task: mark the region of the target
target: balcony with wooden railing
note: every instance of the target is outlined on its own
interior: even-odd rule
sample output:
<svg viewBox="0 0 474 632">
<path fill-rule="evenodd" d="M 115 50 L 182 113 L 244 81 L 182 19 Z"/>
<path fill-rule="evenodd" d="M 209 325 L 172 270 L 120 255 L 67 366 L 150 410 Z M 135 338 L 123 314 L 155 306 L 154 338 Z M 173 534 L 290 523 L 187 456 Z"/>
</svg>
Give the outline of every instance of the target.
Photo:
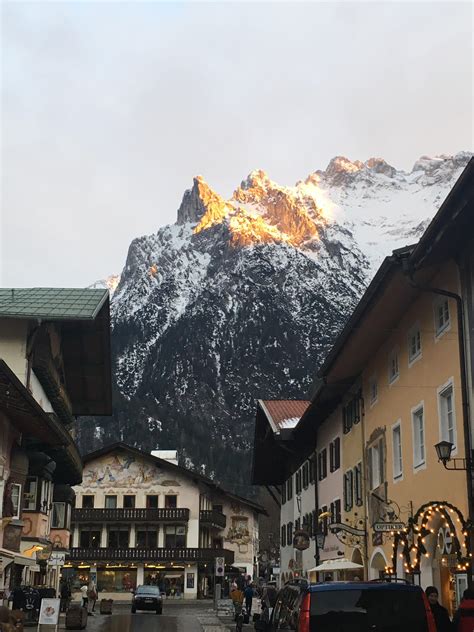
<svg viewBox="0 0 474 632">
<path fill-rule="evenodd" d="M 222 513 L 218 512 L 214 510 L 200 510 L 200 523 L 204 525 L 209 526 L 220 529 L 224 529 L 226 526 L 226 516 Z"/>
<path fill-rule="evenodd" d="M 82 508 L 73 510 L 72 519 L 73 523 L 89 523 L 122 522 L 129 523 L 138 522 L 187 522 L 189 519 L 189 508 L 160 508 L 156 509 L 142 508 Z"/>
<path fill-rule="evenodd" d="M 94 548 L 72 547 L 67 557 L 68 561 L 113 562 L 117 561 L 140 562 L 174 562 L 190 563 L 194 562 L 213 563 L 216 557 L 224 557 L 225 563 L 231 565 L 234 561 L 234 552 L 230 550 L 218 548 L 148 548 L 144 547 L 128 548 L 118 548 L 104 547 Z"/>
</svg>

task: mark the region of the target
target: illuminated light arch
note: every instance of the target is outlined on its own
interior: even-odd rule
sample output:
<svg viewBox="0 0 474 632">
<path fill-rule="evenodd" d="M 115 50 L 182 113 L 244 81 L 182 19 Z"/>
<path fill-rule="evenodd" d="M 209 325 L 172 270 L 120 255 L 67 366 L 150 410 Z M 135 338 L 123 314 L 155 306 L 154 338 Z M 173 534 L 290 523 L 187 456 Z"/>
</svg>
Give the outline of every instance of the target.
<svg viewBox="0 0 474 632">
<path fill-rule="evenodd" d="M 402 556 L 404 571 L 410 573 L 420 573 L 422 557 L 429 558 L 433 553 L 437 543 L 428 542 L 428 538 L 438 534 L 441 526 L 449 529 L 449 533 L 452 538 L 453 552 L 457 559 L 457 569 L 467 571 L 472 555 L 469 544 L 468 524 L 459 509 L 447 501 L 431 501 L 422 505 L 410 520 L 407 528 L 401 532 L 394 533 L 394 540 L 392 550 L 391 566 L 387 570 L 389 574 L 396 574 L 398 557 Z M 429 552 L 430 543 L 434 550 Z M 462 537 L 460 537 L 459 531 L 461 531 Z"/>
</svg>

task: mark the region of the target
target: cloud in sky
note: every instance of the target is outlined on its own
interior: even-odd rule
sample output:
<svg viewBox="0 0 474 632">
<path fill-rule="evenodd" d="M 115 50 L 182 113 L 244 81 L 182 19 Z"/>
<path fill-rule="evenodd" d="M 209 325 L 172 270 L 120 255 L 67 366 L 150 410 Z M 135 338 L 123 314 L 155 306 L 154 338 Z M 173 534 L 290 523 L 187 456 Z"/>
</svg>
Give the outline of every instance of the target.
<svg viewBox="0 0 474 632">
<path fill-rule="evenodd" d="M 1 281 L 3 285 L 86 285 L 122 268 L 129 243 L 136 236 L 156 231 L 162 225 L 174 221 L 184 189 L 190 186 L 193 175 L 202 174 L 221 194 L 228 195 L 253 168 L 264 168 L 277 181 L 290 184 L 325 165 L 337 153 L 363 160 L 378 154 L 399 168 L 410 168 L 420 154 L 453 153 L 472 146 L 472 7 L 470 3 L 355 3 L 250 3 L 66 2 L 6 3 L 2 5 L 2 132 Z"/>
</svg>

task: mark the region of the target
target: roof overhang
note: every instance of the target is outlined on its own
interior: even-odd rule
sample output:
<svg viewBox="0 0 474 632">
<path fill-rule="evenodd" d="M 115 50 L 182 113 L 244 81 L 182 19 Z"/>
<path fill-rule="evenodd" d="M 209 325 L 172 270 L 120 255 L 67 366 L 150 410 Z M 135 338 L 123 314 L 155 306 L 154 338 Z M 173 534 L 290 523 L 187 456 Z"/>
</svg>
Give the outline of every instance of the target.
<svg viewBox="0 0 474 632">
<path fill-rule="evenodd" d="M 78 451 L 69 433 L 53 414 L 47 414 L 9 367 L 4 360 L 0 359 L 0 410 L 24 436 L 24 446 L 46 452 L 56 463 L 55 479 L 68 484 L 79 484 L 82 479 L 82 462 Z"/>
<path fill-rule="evenodd" d="M 94 320 L 74 320 L 61 322 L 62 346 L 65 373 L 68 393 L 72 406 L 73 415 L 112 415 L 111 354 L 110 331 L 110 304 L 108 296 Z"/>
<path fill-rule="evenodd" d="M 301 422 L 301 419 L 295 428 L 278 428 L 263 401 L 259 400 L 257 404 L 254 438 L 254 445 L 252 465 L 252 485 L 280 485 L 288 478 L 297 466 L 307 455 L 303 456 L 302 449 L 294 440 L 295 431 Z"/>
</svg>

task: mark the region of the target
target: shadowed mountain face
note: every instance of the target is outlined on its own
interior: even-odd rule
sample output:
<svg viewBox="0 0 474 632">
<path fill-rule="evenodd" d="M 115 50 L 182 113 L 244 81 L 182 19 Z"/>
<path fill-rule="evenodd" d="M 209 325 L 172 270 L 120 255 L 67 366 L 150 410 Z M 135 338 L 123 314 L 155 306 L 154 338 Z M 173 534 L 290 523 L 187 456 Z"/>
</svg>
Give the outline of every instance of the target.
<svg viewBox="0 0 474 632">
<path fill-rule="evenodd" d="M 305 398 L 314 373 L 362 293 L 373 268 L 380 263 L 380 252 L 415 241 L 468 160 L 468 153 L 455 156 L 420 160 L 410 174 L 398 171 L 380 159 L 354 163 L 340 157 L 332 160 L 326 171 L 315 172 L 292 188 L 277 185 L 262 171 L 253 171 L 227 201 L 198 176 L 191 189 L 185 192 L 175 224 L 161 228 L 156 234 L 133 240 L 112 304 L 113 324 L 112 341 L 115 385 L 113 418 L 81 420 L 77 431 L 83 452 L 118 439 L 145 449 L 178 448 L 183 463 L 219 479 L 237 491 L 244 492 L 248 483 L 256 398 Z M 400 204 L 399 215 L 392 213 L 396 199 Z"/>
</svg>

